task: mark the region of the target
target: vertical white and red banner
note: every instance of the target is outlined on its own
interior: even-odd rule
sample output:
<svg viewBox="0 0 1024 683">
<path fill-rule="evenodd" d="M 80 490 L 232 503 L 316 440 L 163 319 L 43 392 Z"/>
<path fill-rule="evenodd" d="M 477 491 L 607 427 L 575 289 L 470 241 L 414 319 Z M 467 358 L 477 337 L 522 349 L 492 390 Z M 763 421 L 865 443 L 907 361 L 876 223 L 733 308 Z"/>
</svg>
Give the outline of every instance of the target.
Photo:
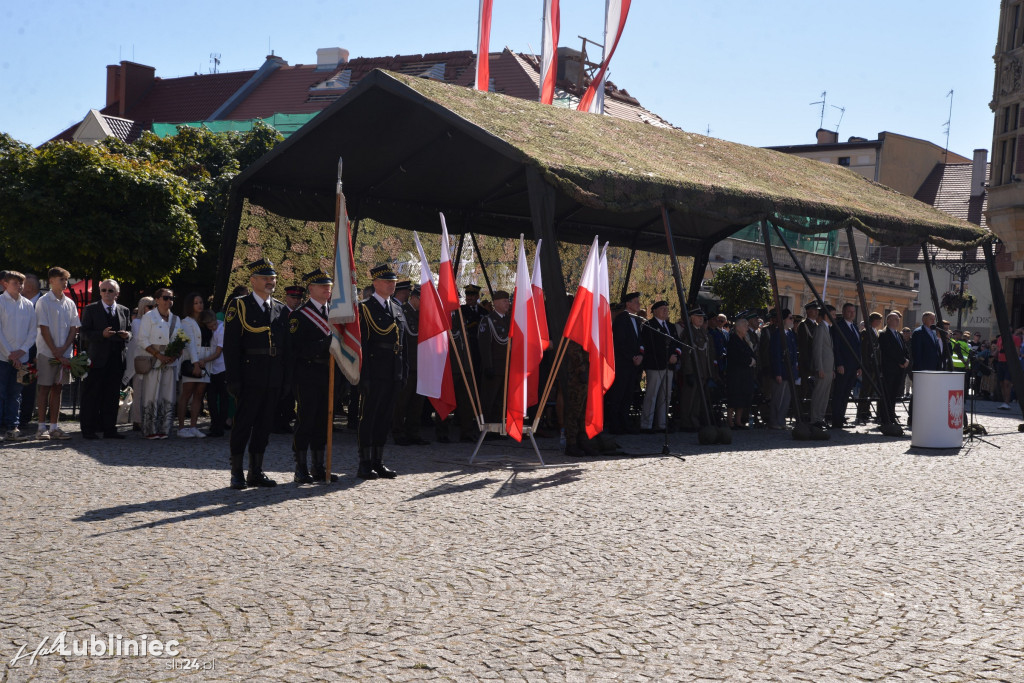
<svg viewBox="0 0 1024 683">
<path fill-rule="evenodd" d="M 544 9 L 541 62 L 540 85 L 540 104 L 552 104 L 557 76 L 557 54 L 560 26 L 560 17 L 559 0 L 544 0 Z"/>
<path fill-rule="evenodd" d="M 550 347 L 550 337 L 546 314 L 540 260 L 540 252 L 543 240 L 538 240 L 535 255 L 531 283 L 532 297 L 531 302 L 534 308 L 537 322 L 542 353 Z M 538 401 L 539 373 L 530 377 L 528 385 L 528 394 L 531 406 Z"/>
<path fill-rule="evenodd" d="M 493 0 L 480 0 L 478 22 L 477 58 L 475 89 L 485 92 L 489 91 L 489 46 Z"/>
<path fill-rule="evenodd" d="M 588 437 L 592 438 L 603 430 L 603 397 L 614 378 L 614 360 L 609 368 L 608 359 L 612 358 L 610 327 L 610 314 L 606 318 L 601 309 L 608 309 L 608 303 L 602 304 L 602 292 L 606 303 L 608 290 L 607 271 L 602 269 L 597 237 L 595 236 L 580 282 L 573 305 L 570 311 L 563 336 L 578 343 L 589 355 L 589 370 L 585 424 Z M 610 348 L 602 350 L 602 341 Z"/>
<path fill-rule="evenodd" d="M 451 262 L 449 240 L 444 213 L 439 213 L 442 227 L 441 242 L 441 249 L 438 284 L 438 293 L 447 318 L 450 322 L 450 314 L 459 308 L 459 299 L 454 270 Z"/>
<path fill-rule="evenodd" d="M 524 420 L 528 408 L 537 402 L 536 387 L 542 352 L 536 309 L 533 303 L 533 292 L 531 279 L 528 270 L 523 239 L 521 235 L 513 301 L 512 316 L 509 334 L 509 358 L 506 417 L 506 432 L 512 439 L 522 441 Z M 532 404 L 530 393 L 531 377 L 533 384 Z"/>
<path fill-rule="evenodd" d="M 335 281 L 327 319 L 333 328 L 333 337 L 331 342 L 330 351 L 343 374 L 351 384 L 358 384 L 362 357 L 361 334 L 356 300 L 357 286 L 354 256 L 346 204 L 342 188 L 340 159 L 336 193 L 336 210 Z"/>
<path fill-rule="evenodd" d="M 615 372 L 615 363 L 612 336 L 612 318 L 610 308 L 609 277 L 607 258 L 608 244 L 606 243 L 602 250 L 600 262 L 599 289 L 599 303 L 598 308 L 600 328 L 599 334 L 602 365 L 602 371 L 601 380 L 604 393 L 610 388 L 614 380 Z"/>
<path fill-rule="evenodd" d="M 448 336 L 450 316 L 446 314 L 440 297 L 434 284 L 430 267 L 417 233 L 413 234 L 421 261 L 419 327 L 417 350 L 417 393 L 428 398 L 435 409 L 439 418 L 443 421 L 455 407 L 455 392 L 450 363 Z"/>
<path fill-rule="evenodd" d="M 632 0 L 606 0 L 606 19 L 603 58 L 597 73 L 582 97 L 576 110 L 594 113 L 603 113 L 604 86 L 609 64 L 615 51 L 623 31 Z"/>
</svg>

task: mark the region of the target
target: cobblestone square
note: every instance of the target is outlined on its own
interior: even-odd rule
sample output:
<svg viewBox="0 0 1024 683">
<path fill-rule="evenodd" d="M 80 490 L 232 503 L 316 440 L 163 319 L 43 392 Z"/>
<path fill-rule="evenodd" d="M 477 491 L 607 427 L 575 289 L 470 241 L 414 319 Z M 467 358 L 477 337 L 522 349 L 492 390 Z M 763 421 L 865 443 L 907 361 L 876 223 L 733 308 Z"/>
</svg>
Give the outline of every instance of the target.
<svg viewBox="0 0 1024 683">
<path fill-rule="evenodd" d="M 924 451 L 861 427 L 824 442 L 797 442 L 776 432 L 736 432 L 733 445 L 699 449 L 694 434 L 673 434 L 670 445 L 685 455 L 570 460 L 557 456 L 555 440 L 541 440 L 550 468 L 509 467 L 529 460 L 530 451 L 507 440 L 486 444 L 481 466 L 468 466 L 471 444 L 386 449 L 398 480 L 357 481 L 352 432 L 337 432 L 334 469 L 342 479 L 330 486 L 292 484 L 289 437 L 274 436 L 265 462 L 276 489 L 229 490 L 225 439 L 88 441 L 1 444 L 0 594 L 0 680 L 116 681 L 196 679 L 235 681 L 377 680 L 398 681 L 797 680 L 1024 681 L 1024 548 L 1021 513 L 1024 490 L 1024 436 L 1016 432 L 1020 420 L 985 403 L 979 417 L 991 436 L 959 451 Z M 179 641 L 179 657 L 27 655 L 62 631 L 79 640 L 115 636 Z M 661 452 L 661 436 L 620 437 L 630 453 Z"/>
</svg>

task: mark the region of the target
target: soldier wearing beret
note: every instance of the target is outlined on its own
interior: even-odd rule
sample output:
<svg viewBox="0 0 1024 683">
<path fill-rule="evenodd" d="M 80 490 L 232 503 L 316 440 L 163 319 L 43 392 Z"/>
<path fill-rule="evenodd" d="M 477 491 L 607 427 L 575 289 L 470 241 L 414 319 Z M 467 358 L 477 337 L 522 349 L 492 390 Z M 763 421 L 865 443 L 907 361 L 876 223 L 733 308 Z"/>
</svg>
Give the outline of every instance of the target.
<svg viewBox="0 0 1024 683">
<path fill-rule="evenodd" d="M 293 393 L 298 402 L 297 420 L 293 440 L 293 450 L 296 462 L 294 481 L 298 483 L 326 482 L 328 474 L 325 468 L 325 448 L 328 428 L 329 372 L 330 347 L 333 338 L 332 329 L 328 321 L 328 311 L 333 283 L 333 279 L 319 268 L 303 276 L 310 298 L 290 315 L 289 322 L 288 359 L 291 372 Z M 307 468 L 307 450 L 311 451 L 311 468 Z M 337 475 L 330 474 L 331 481 L 337 481 Z"/>
<path fill-rule="evenodd" d="M 507 348 L 510 325 L 510 317 L 508 313 L 510 306 L 510 296 L 508 292 L 499 290 L 494 293 L 494 310 L 480 320 L 477 337 L 480 350 L 480 364 L 482 379 L 480 391 L 484 419 L 489 423 L 496 423 L 502 421 L 503 402 L 505 383 L 505 372 L 507 361 Z"/>
<path fill-rule="evenodd" d="M 375 292 L 359 306 L 363 357 L 360 378 L 361 401 L 358 434 L 359 466 L 357 476 L 362 479 L 393 478 L 398 475 L 383 464 L 383 448 L 392 425 L 396 397 L 409 376 L 406 323 L 400 304 L 393 296 L 398 278 L 388 265 L 378 265 L 370 270 Z"/>
<path fill-rule="evenodd" d="M 285 379 L 284 349 L 287 335 L 287 310 L 283 303 L 273 298 L 277 274 L 272 263 L 264 258 L 248 265 L 250 276 L 250 294 L 230 300 L 226 310 L 223 349 L 228 389 L 236 399 L 237 407 L 230 438 L 231 488 L 244 489 L 247 485 L 267 487 L 277 484 L 263 472 L 263 460 L 274 415 Z M 249 475 L 243 478 L 243 457 L 247 445 L 249 452 Z"/>
<path fill-rule="evenodd" d="M 406 323 L 406 331 L 409 342 L 409 379 L 398 394 L 394 410 L 393 437 L 396 445 L 425 445 L 430 443 L 420 436 L 420 427 L 425 397 L 416 392 L 417 362 L 417 351 L 420 292 L 419 287 L 412 288 L 410 281 L 398 282 L 396 289 L 396 300 L 403 301 L 402 308 Z"/>
</svg>

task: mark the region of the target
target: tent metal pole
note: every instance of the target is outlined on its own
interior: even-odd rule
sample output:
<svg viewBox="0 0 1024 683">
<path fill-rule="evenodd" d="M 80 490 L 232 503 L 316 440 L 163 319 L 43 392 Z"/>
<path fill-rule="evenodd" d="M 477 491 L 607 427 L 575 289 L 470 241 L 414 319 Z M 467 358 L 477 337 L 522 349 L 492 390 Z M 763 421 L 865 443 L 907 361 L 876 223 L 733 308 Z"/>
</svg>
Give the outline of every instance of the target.
<svg viewBox="0 0 1024 683">
<path fill-rule="evenodd" d="M 937 323 L 941 323 L 942 318 L 940 302 L 935 284 L 931 260 L 928 251 L 927 243 L 922 243 L 922 249 L 925 267 L 935 314 L 938 319 Z M 941 328 L 941 324 L 938 326 Z"/>
<path fill-rule="evenodd" d="M 622 285 L 620 301 L 624 301 L 625 297 L 628 292 L 629 283 L 636 255 L 636 246 L 639 239 L 640 230 L 638 229 L 633 239 L 630 249 L 630 256 L 628 261 L 624 280 Z"/>
<path fill-rule="evenodd" d="M 704 278 L 704 271 L 706 270 L 710 256 L 710 247 L 706 248 L 702 248 L 699 254 L 695 256 L 691 274 L 690 288 L 689 292 L 690 296 L 690 303 L 695 306 L 698 302 L 700 288 Z"/>
<path fill-rule="evenodd" d="M 1020 363 L 1010 359 L 1012 354 L 1010 350 L 1013 348 L 1013 338 L 1004 291 L 997 271 L 992 242 L 986 242 L 982 246 L 987 266 L 994 307 L 1000 334 L 1004 342 L 1004 351 L 1008 359 L 1007 365 L 1012 383 L 1016 391 L 1018 408 L 1024 418 L 1024 369 Z M 1019 427 L 1023 432 L 1024 427 Z"/>
<path fill-rule="evenodd" d="M 490 293 L 493 301 L 494 292 L 489 279 L 482 254 L 479 248 L 475 233 L 471 232 L 469 234 L 480 265 L 487 289 Z"/>
<path fill-rule="evenodd" d="M 780 347 L 786 371 L 786 380 L 789 384 L 791 396 L 791 404 L 794 409 L 797 423 L 804 423 L 797 392 L 797 388 L 789 354 L 788 343 L 785 339 L 785 331 L 776 269 L 771 246 L 767 219 L 761 219 L 761 230 L 765 248 L 765 262 L 768 266 L 775 310 L 776 332 L 781 334 Z"/>
<path fill-rule="evenodd" d="M 869 339 L 870 347 L 870 354 L 873 366 L 870 381 L 874 384 L 882 403 L 878 411 L 879 419 L 883 425 L 890 425 L 891 421 L 888 409 L 889 404 L 885 395 L 884 386 L 881 380 L 879 340 L 876 334 L 871 332 L 865 336 Z M 856 248 L 853 227 L 848 224 L 846 231 L 854 272 L 856 284 L 866 331 L 870 331 L 866 293 L 863 282 L 858 253 Z M 863 373 L 865 377 L 868 373 Z"/>
</svg>

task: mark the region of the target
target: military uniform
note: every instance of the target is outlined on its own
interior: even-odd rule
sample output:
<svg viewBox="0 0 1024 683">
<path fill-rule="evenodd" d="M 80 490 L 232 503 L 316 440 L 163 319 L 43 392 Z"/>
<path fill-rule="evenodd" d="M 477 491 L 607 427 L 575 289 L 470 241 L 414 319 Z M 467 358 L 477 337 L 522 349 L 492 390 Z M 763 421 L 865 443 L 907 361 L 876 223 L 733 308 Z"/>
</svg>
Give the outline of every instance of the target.
<svg viewBox="0 0 1024 683">
<path fill-rule="evenodd" d="M 479 341 L 478 337 L 480 321 L 487 315 L 487 311 L 477 303 L 472 305 L 467 303 L 460 306 L 461 313 L 465 324 L 470 356 L 473 368 L 478 380 L 482 377 Z M 464 290 L 467 293 L 480 293 L 480 287 L 473 285 L 467 285 Z"/>
<path fill-rule="evenodd" d="M 424 445 L 430 443 L 420 437 L 420 426 L 424 405 L 425 397 L 416 392 L 418 326 L 419 312 L 411 303 L 407 302 L 401 305 L 406 327 L 405 331 L 408 342 L 409 378 L 399 393 L 395 405 L 392 432 L 396 445 Z M 419 296 L 418 287 L 411 295 Z"/>
<path fill-rule="evenodd" d="M 293 439 L 293 450 L 296 464 L 295 483 L 325 482 L 327 474 L 325 468 L 325 452 L 328 424 L 330 349 L 333 336 L 326 312 L 328 306 L 309 299 L 289 316 L 288 352 L 287 356 L 292 378 L 291 388 L 298 405 L 296 424 Z M 334 281 L 325 273 L 319 269 L 305 275 L 303 279 L 308 284 L 331 285 Z M 307 468 L 306 451 L 311 450 L 311 468 Z"/>
<path fill-rule="evenodd" d="M 230 437 L 230 459 L 233 488 L 242 488 L 246 485 L 272 486 L 276 483 L 267 478 L 262 468 L 264 454 L 278 401 L 286 378 L 284 351 L 287 331 L 287 309 L 281 301 L 270 298 L 261 306 L 254 293 L 230 301 L 226 310 L 223 350 L 228 388 L 238 403 Z M 252 275 L 276 276 L 271 262 L 262 259 L 248 266 Z M 241 477 L 243 456 L 248 444 L 249 454 L 249 473 L 243 483 Z"/>
<path fill-rule="evenodd" d="M 296 398 L 292 385 L 290 385 L 285 387 L 279 402 L 275 416 L 274 433 L 283 434 L 293 433 L 292 423 L 297 419 L 296 406 Z M 286 294 L 290 297 L 296 297 L 301 301 L 306 292 L 305 287 L 297 285 L 285 287 Z M 289 303 L 285 303 L 286 313 L 289 318 L 301 305 L 292 308 Z"/>
<path fill-rule="evenodd" d="M 586 431 L 585 423 L 588 394 L 589 368 L 589 355 L 579 344 L 568 340 L 563 365 L 566 393 L 563 403 L 563 421 L 566 445 L 565 454 L 574 456 L 599 454 L 590 444 Z"/>
<path fill-rule="evenodd" d="M 362 366 L 360 376 L 360 415 L 358 431 L 359 478 L 393 477 L 394 473 L 383 466 L 383 448 L 392 425 L 394 406 L 398 393 L 409 376 L 406 324 L 399 302 L 391 297 L 383 301 L 375 293 L 360 305 L 360 321 L 362 341 Z M 377 266 L 370 270 L 374 279 L 396 280 L 394 273 L 386 266 Z"/>
<path fill-rule="evenodd" d="M 503 316 L 495 312 L 490 312 L 480 320 L 477 338 L 480 350 L 480 363 L 482 380 L 480 388 L 481 402 L 485 421 L 489 423 L 501 422 L 503 417 L 504 394 L 508 339 L 511 317 L 507 314 Z"/>
<path fill-rule="evenodd" d="M 715 354 L 713 340 L 705 327 L 695 328 L 691 326 L 692 339 L 695 351 L 684 349 L 682 356 L 682 368 L 683 380 L 680 389 L 680 421 L 682 429 L 698 429 L 702 426 L 706 426 L 707 422 L 701 391 L 706 390 L 706 383 L 716 377 L 717 369 L 713 359 Z M 704 314 L 699 309 L 692 314 Z M 684 332 L 683 339 L 687 338 Z"/>
</svg>

